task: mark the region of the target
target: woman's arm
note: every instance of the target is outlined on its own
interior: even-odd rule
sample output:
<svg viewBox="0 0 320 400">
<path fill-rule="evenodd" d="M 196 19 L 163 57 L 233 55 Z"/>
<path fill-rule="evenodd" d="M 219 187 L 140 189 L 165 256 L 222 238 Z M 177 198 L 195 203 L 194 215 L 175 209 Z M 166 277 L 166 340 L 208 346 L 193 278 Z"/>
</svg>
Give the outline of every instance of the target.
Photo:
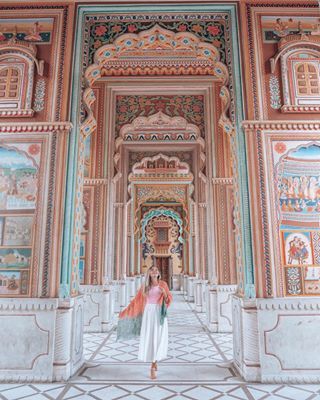
<svg viewBox="0 0 320 400">
<path fill-rule="evenodd" d="M 172 295 L 170 291 L 166 282 L 161 280 L 159 284 L 163 292 L 164 299 L 167 306 L 168 308 L 172 301 Z"/>
<path fill-rule="evenodd" d="M 144 300 L 143 287 L 141 287 L 135 297 L 125 309 L 120 312 L 119 316 L 120 320 L 121 318 L 130 317 L 136 317 L 139 313 L 140 315 L 142 308 L 143 310 Z"/>
</svg>

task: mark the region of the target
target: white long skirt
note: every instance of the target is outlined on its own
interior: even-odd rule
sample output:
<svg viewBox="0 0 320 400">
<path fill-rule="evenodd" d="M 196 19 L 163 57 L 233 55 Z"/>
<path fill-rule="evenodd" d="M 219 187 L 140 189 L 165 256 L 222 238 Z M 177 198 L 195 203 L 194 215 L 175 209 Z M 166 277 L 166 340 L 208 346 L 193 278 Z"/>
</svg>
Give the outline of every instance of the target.
<svg viewBox="0 0 320 400">
<path fill-rule="evenodd" d="M 146 304 L 143 315 L 142 322 L 140 337 L 139 351 L 138 356 L 139 360 L 146 362 L 154 362 L 159 361 L 167 357 L 168 347 L 168 325 L 167 318 L 164 319 L 163 325 L 160 325 L 160 305 L 156 304 Z"/>
</svg>

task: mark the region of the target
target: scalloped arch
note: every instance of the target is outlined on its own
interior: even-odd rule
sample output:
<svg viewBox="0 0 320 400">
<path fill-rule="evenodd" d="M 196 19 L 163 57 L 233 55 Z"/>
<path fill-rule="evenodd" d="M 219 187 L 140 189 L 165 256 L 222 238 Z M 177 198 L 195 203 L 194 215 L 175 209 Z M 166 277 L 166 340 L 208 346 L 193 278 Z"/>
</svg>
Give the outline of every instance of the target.
<svg viewBox="0 0 320 400">
<path fill-rule="evenodd" d="M 87 68 L 84 75 L 86 86 L 83 96 L 83 102 L 88 115 L 81 126 L 81 132 L 85 137 L 91 134 L 96 128 L 96 121 L 93 115 L 92 107 L 95 97 L 92 87 L 95 82 L 103 76 L 135 76 L 140 75 L 163 76 L 174 75 L 178 76 L 189 75 L 212 75 L 222 84 L 220 95 L 222 108 L 219 123 L 227 133 L 233 132 L 233 126 L 227 114 L 230 104 L 230 94 L 227 87 L 229 75 L 226 65 L 221 62 L 218 49 L 211 44 L 200 40 L 196 35 L 186 32 L 175 33 L 155 25 L 154 27 L 136 34 L 130 33 L 122 35 L 116 39 L 114 43 L 105 45 L 98 49 L 94 56 L 94 63 Z"/>
<path fill-rule="evenodd" d="M 146 227 L 149 221 L 152 219 L 163 215 L 168 217 L 174 220 L 178 223 L 179 229 L 179 234 L 178 241 L 183 244 L 184 241 L 182 236 L 183 234 L 183 223 L 181 218 L 179 214 L 175 211 L 171 209 L 158 208 L 156 209 L 150 210 L 148 213 L 147 212 L 141 222 L 142 236 L 142 243 L 145 243 L 147 239 L 146 236 Z"/>
</svg>

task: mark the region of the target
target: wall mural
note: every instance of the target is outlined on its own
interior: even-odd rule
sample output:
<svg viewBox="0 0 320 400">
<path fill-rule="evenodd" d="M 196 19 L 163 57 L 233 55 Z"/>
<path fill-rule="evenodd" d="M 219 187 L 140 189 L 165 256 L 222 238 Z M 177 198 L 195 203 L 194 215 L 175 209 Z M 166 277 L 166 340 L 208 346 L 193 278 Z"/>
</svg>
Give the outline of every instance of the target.
<svg viewBox="0 0 320 400">
<path fill-rule="evenodd" d="M 179 15 L 159 16 L 155 22 L 155 17 L 150 20 L 150 16 L 139 16 L 130 14 L 126 16 L 121 15 L 121 19 L 115 15 L 101 16 L 98 21 L 96 16 L 91 18 L 87 17 L 87 31 L 90 36 L 89 46 L 89 58 L 91 64 L 96 49 L 106 44 L 111 43 L 120 36 L 127 33 L 132 33 L 136 34 L 145 30 L 152 28 L 156 23 L 162 28 L 176 32 L 189 32 L 194 34 L 202 40 L 207 42 L 211 42 L 215 47 L 219 48 L 221 60 L 224 64 L 226 56 L 225 53 L 226 42 L 225 35 L 227 19 L 221 12 L 214 15 L 183 16 L 183 21 Z"/>
<path fill-rule="evenodd" d="M 274 142 L 273 152 L 276 165 L 276 192 L 278 208 L 278 213 L 282 259 L 282 264 L 285 270 L 286 290 L 286 295 L 311 295 L 320 293 L 320 143 L 312 143 L 292 141 Z"/>
<path fill-rule="evenodd" d="M 205 132 L 204 109 L 204 95 L 125 95 L 127 96 L 118 95 L 116 98 L 116 136 L 118 136 L 121 128 L 124 125 L 130 123 L 139 116 L 145 116 L 145 117 L 153 115 L 160 111 L 171 117 L 180 116 L 186 119 L 190 123 L 195 124 L 200 129 L 202 138 Z"/>
<path fill-rule="evenodd" d="M 11 144 L 10 147 L 0 147 L 0 295 L 10 296 L 11 295 L 29 295 L 29 283 L 31 274 L 32 260 L 32 242 L 33 238 L 34 218 L 37 198 L 38 180 L 38 167 L 40 160 L 41 146 L 36 143 L 19 143 L 15 144 Z"/>
<path fill-rule="evenodd" d="M 289 16 L 280 16 L 261 16 L 261 23 L 263 38 L 264 43 L 274 43 L 278 42 L 281 38 L 293 34 L 302 33 L 315 35 L 319 34 L 320 30 L 320 26 L 319 19 L 316 17 L 300 16 L 296 18 Z"/>
<path fill-rule="evenodd" d="M 40 44 L 47 44 L 51 43 L 51 39 L 53 30 L 54 18 L 31 18 L 27 19 L 23 18 L 10 19 L 0 18 L 0 42 L 12 39 L 14 37 L 20 41 L 30 42 Z"/>
</svg>

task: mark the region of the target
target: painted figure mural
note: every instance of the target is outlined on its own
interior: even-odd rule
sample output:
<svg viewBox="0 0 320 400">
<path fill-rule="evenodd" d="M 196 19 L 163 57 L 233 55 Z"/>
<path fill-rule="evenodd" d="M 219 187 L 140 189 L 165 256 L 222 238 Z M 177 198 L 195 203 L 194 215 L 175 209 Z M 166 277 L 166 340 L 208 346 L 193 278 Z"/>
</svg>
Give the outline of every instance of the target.
<svg viewBox="0 0 320 400">
<path fill-rule="evenodd" d="M 316 272 L 310 273 L 310 268 L 314 271 L 320 268 L 319 257 L 320 209 L 320 143 L 283 142 L 274 144 L 274 150 L 277 158 L 282 155 L 276 166 L 277 202 L 278 206 L 279 225 L 282 247 L 282 262 L 285 267 L 287 283 L 287 295 L 311 294 L 316 292 L 320 282 Z"/>
<path fill-rule="evenodd" d="M 31 276 L 32 256 L 32 238 L 34 226 L 34 215 L 36 207 L 38 184 L 38 170 L 37 163 L 40 157 L 40 146 L 36 143 L 27 145 L 21 144 L 15 144 L 9 147 L 0 147 L 0 272 L 1 276 L 0 295 L 26 295 L 29 290 L 29 281 Z"/>
</svg>

